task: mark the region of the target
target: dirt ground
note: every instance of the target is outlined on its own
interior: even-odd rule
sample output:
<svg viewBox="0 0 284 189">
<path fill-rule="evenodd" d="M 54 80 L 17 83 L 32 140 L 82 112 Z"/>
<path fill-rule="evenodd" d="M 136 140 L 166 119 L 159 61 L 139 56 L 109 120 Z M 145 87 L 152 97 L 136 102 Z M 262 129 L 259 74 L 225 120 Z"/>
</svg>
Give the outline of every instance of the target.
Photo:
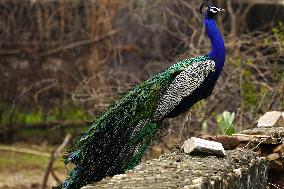
<svg viewBox="0 0 284 189">
<path fill-rule="evenodd" d="M 41 184 L 43 180 L 44 172 L 43 170 L 37 169 L 33 169 L 29 170 L 25 170 L 14 172 L 2 171 L 1 169 L 0 176 L 0 188 L 3 189 L 20 189 L 18 188 L 25 189 L 37 189 L 41 187 Z M 49 177 L 48 186 L 48 188 L 50 188 L 57 185 L 57 182 L 51 177 Z M 60 174 L 56 173 L 62 180 L 65 178 L 65 174 Z"/>
<path fill-rule="evenodd" d="M 0 189 L 35 189 L 40 188 L 43 181 L 44 176 L 46 168 L 48 164 L 49 158 L 46 154 L 50 151 L 51 147 L 45 148 L 41 147 L 41 151 L 43 152 L 43 156 L 25 153 L 13 152 L 4 150 L 0 150 Z M 63 162 L 59 159 L 54 163 L 53 169 L 57 177 L 62 181 L 66 177 L 67 171 L 65 167 Z M 48 189 L 58 184 L 56 180 L 49 174 L 48 185 Z M 19 145 L 18 147 L 15 149 L 19 149 Z"/>
</svg>

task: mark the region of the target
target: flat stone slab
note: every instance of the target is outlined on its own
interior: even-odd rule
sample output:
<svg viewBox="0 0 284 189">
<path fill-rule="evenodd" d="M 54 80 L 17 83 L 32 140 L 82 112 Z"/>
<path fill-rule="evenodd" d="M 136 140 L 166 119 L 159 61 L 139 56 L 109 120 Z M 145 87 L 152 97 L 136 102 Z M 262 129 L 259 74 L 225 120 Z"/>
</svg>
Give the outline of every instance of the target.
<svg viewBox="0 0 284 189">
<path fill-rule="evenodd" d="M 230 189 L 263 189 L 266 187 L 267 179 L 267 173 L 266 160 L 263 158 L 259 158 L 256 154 L 251 151 L 241 150 L 236 150 L 232 151 L 226 151 L 227 156 L 223 158 L 219 158 L 215 156 L 196 156 L 188 155 L 180 151 L 176 151 L 172 153 L 163 155 L 158 159 L 149 160 L 137 166 L 132 170 L 128 171 L 124 174 L 116 175 L 112 177 L 108 177 L 97 183 L 82 188 L 85 189 L 115 188 L 132 189 L 166 189 L 171 188 L 175 189 L 179 188 L 190 189 L 211 189 L 215 188 Z"/>
<path fill-rule="evenodd" d="M 284 127 L 284 112 L 275 111 L 271 111 L 264 114 L 264 115 L 259 118 L 258 122 L 257 127 Z"/>
<path fill-rule="evenodd" d="M 233 134 L 234 137 L 237 137 L 240 142 L 245 142 L 260 143 L 260 142 L 264 144 L 277 144 L 282 143 L 282 138 L 284 138 L 284 127 L 256 127 L 258 128 L 249 129 L 245 130 L 238 134 Z"/>
<path fill-rule="evenodd" d="M 183 151 L 187 154 L 195 154 L 212 155 L 221 156 L 221 157 L 225 156 L 225 151 L 221 143 L 213 141 L 203 139 L 194 137 L 191 137 L 191 138 L 185 141 L 182 147 Z"/>
</svg>

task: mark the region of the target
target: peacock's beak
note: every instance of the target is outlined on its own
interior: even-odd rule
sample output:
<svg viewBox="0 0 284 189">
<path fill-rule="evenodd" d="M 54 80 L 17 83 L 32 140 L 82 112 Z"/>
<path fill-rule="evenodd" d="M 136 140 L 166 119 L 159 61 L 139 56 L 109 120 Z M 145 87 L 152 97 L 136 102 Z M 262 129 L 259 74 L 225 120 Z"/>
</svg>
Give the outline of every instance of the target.
<svg viewBox="0 0 284 189">
<path fill-rule="evenodd" d="M 225 12 L 227 10 L 220 8 L 219 7 L 219 12 Z"/>
</svg>

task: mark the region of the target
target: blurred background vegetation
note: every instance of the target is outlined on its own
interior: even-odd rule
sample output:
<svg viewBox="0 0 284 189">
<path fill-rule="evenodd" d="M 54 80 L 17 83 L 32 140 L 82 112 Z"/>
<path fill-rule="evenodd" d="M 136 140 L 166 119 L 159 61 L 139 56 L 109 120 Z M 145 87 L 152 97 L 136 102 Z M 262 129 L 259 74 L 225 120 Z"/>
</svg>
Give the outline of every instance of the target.
<svg viewBox="0 0 284 189">
<path fill-rule="evenodd" d="M 19 148 L 27 148 L 43 152 L 51 152 L 54 145 L 60 144 L 69 132 L 75 138 L 101 112 L 122 93 L 137 83 L 158 73 L 179 60 L 206 54 L 210 49 L 210 44 L 204 33 L 203 18 L 198 11 L 201 1 L 197 0 L 61 0 L 52 1 L 44 0 L 39 1 L 29 0 L 1 0 L 0 6 L 0 141 L 3 145 L 11 144 Z M 168 151 L 179 142 L 192 135 L 207 134 L 230 134 L 246 128 L 254 127 L 259 116 L 270 110 L 284 111 L 284 2 L 280 0 L 269 1 L 261 0 L 214 0 L 214 4 L 227 10 L 225 14 L 219 16 L 217 21 L 224 36 L 227 52 L 225 67 L 213 93 L 207 101 L 200 102 L 187 112 L 177 118 L 168 120 L 164 124 L 169 126 L 161 135 L 161 139 L 145 157 L 147 159 Z M 4 151 L 0 149 L 0 187 L 15 187 L 16 177 L 11 177 L 13 184 L 9 184 L 5 178 L 9 173 L 24 167 L 43 173 L 48 161 L 47 157 L 43 156 L 35 161 L 23 154 Z M 55 166 L 63 179 L 66 173 L 64 166 L 59 162 Z M 19 183 L 28 188 L 39 186 L 40 181 L 26 182 Z M 24 162 L 21 167 L 19 162 Z"/>
</svg>

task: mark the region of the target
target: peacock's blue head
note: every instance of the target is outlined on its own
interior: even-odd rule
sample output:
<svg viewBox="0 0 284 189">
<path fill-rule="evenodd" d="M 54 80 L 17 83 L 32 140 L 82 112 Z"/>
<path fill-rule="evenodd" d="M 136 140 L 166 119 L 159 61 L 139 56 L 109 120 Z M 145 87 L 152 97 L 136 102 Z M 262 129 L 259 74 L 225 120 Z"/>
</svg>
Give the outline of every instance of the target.
<svg viewBox="0 0 284 189">
<path fill-rule="evenodd" d="M 211 6 L 206 3 L 207 5 L 207 10 L 205 14 L 206 17 L 209 18 L 213 18 L 220 12 L 226 11 L 224 9 L 215 7 L 216 6 Z M 205 4 L 204 1 L 200 7 L 200 13 L 203 14 L 203 8 Z"/>
</svg>

